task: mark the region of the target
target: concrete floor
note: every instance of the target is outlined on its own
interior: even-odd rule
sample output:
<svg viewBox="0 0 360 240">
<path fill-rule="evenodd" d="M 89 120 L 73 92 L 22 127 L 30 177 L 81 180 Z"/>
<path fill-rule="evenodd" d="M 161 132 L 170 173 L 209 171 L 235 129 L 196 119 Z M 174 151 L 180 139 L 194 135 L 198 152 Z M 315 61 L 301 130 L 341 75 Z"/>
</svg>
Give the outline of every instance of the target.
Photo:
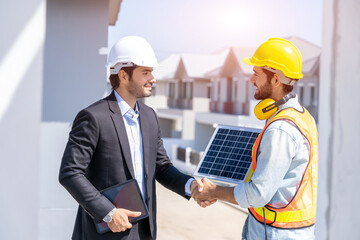
<svg viewBox="0 0 360 240">
<path fill-rule="evenodd" d="M 202 239 L 211 240 L 220 240 L 241 239 L 241 234 L 243 225 L 248 214 L 222 202 L 218 202 L 211 206 L 205 209 L 198 206 L 196 202 L 192 199 L 189 201 L 172 192 L 161 185 L 157 183 L 157 201 L 158 215 L 157 215 L 158 231 L 157 240 L 167 240 L 171 239 L 182 240 L 198 240 Z"/>
</svg>

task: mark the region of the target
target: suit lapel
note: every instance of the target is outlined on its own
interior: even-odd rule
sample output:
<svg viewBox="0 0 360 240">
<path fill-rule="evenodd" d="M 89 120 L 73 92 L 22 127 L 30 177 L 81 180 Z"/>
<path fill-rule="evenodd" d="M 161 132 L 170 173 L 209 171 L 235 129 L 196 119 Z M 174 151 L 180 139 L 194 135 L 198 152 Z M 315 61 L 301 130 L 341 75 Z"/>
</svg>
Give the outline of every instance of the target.
<svg viewBox="0 0 360 240">
<path fill-rule="evenodd" d="M 142 104 L 138 103 L 139 109 L 140 127 L 142 136 L 143 152 L 143 158 L 145 175 L 148 176 L 149 168 L 149 151 L 150 147 L 149 136 L 150 127 L 149 122 L 147 118 L 145 110 L 143 108 Z"/>
<path fill-rule="evenodd" d="M 108 100 L 109 108 L 112 113 L 111 116 L 113 122 L 118 136 L 119 142 L 121 148 L 127 165 L 133 179 L 134 178 L 135 179 L 134 171 L 131 156 L 129 143 L 123 119 L 122 114 L 118 105 L 114 92 L 113 92 L 109 95 Z"/>
</svg>

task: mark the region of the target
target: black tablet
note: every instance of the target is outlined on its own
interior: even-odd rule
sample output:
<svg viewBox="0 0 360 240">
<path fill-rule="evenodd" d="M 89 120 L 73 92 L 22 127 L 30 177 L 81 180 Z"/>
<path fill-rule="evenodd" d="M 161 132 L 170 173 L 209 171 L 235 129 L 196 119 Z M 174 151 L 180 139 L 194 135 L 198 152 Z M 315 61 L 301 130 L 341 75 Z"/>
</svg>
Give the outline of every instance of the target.
<svg viewBox="0 0 360 240">
<path fill-rule="evenodd" d="M 141 212 L 141 215 L 138 217 L 130 217 L 129 220 L 132 224 L 133 223 L 148 216 L 148 210 L 146 205 L 143 199 L 137 182 L 134 178 L 130 180 L 123 183 L 112 186 L 101 191 L 102 194 L 107 198 L 114 204 L 116 208 L 121 208 L 126 209 L 132 211 Z M 96 229 L 99 234 L 102 234 L 106 232 L 111 231 L 106 222 L 103 221 L 99 223 L 95 223 Z"/>
</svg>

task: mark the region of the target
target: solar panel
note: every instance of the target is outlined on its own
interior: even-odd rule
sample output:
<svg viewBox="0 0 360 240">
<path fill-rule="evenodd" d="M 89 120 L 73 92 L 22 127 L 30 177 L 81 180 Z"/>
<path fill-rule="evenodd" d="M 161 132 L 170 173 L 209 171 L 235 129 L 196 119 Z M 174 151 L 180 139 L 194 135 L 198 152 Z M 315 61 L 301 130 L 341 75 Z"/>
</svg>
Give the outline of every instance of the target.
<svg viewBox="0 0 360 240">
<path fill-rule="evenodd" d="M 252 161 L 251 154 L 252 156 L 252 148 L 255 141 L 261 130 L 261 129 L 239 127 L 231 126 L 219 125 L 215 130 L 201 159 L 195 171 L 194 175 L 198 177 L 206 177 L 215 181 L 236 184 L 240 182 L 244 182 L 249 172 Z"/>
</svg>

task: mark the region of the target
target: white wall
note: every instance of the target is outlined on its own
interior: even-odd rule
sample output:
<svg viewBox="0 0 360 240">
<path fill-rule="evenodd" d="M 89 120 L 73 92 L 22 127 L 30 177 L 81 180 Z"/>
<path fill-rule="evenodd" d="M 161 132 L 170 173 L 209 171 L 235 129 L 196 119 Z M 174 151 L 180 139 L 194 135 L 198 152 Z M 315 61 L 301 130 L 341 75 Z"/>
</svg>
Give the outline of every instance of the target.
<svg viewBox="0 0 360 240">
<path fill-rule="evenodd" d="M 173 121 L 177 121 L 176 120 L 163 118 L 157 118 L 159 119 L 159 123 L 161 130 L 162 137 L 166 138 L 170 138 L 171 137 L 171 133 L 174 123 L 173 125 Z"/>
<path fill-rule="evenodd" d="M 208 98 L 208 84 L 211 82 L 208 80 L 194 80 L 193 83 L 193 98 Z"/>
<path fill-rule="evenodd" d="M 176 157 L 176 152 L 173 152 L 174 148 L 175 150 L 174 146 L 185 148 L 188 147 L 193 148 L 194 146 L 194 142 L 193 140 L 189 140 L 170 138 L 163 138 L 163 144 L 168 156 L 169 156 L 170 159 L 175 159 Z"/>
<path fill-rule="evenodd" d="M 233 99 L 236 101 L 240 103 L 246 102 L 248 101 L 246 93 L 247 92 L 247 88 L 246 79 L 248 79 L 244 76 L 242 76 L 237 78 L 238 80 L 237 79 L 238 84 L 236 84 L 237 89 L 234 89 L 234 91 L 237 91 L 237 99 Z"/>
<path fill-rule="evenodd" d="M 215 129 L 213 125 L 211 124 L 205 124 L 197 122 L 196 121 L 195 128 L 195 134 L 194 149 L 199 152 L 201 151 L 205 151 L 206 148 L 208 144 Z"/>
<path fill-rule="evenodd" d="M 157 81 L 154 86 L 156 87 L 156 96 L 161 95 L 166 96 L 168 95 L 167 88 L 168 82 L 166 81 Z M 155 77 L 156 79 L 156 76 Z"/>
<path fill-rule="evenodd" d="M 45 53 L 44 81 L 43 98 L 43 121 L 72 121 L 78 111 L 101 98 L 106 90 L 106 56 L 98 54 L 101 47 L 107 47 L 108 21 L 108 1 L 86 0 L 47 0 L 47 17 Z"/>
<path fill-rule="evenodd" d="M 157 81 L 154 86 L 155 86 L 155 94 L 153 93 L 150 97 L 146 97 L 141 99 L 142 102 L 150 107 L 151 107 L 156 111 L 158 110 L 156 109 L 161 109 L 168 108 L 167 102 L 168 98 L 168 95 L 166 90 L 167 86 L 168 83 L 165 81 Z"/>
<path fill-rule="evenodd" d="M 45 39 L 45 28 L 46 0 L 20 0 L 18 1 L 0 1 L 0 30 L 1 34 L 0 55 L 0 161 L 0 187 L 1 191 L 0 198 L 0 240 L 37 239 L 37 233 L 38 180 L 40 149 L 41 102 L 43 63 L 43 46 Z"/>
<path fill-rule="evenodd" d="M 68 138 L 68 134 L 71 127 L 71 123 L 61 122 L 43 122 L 41 126 L 41 149 L 39 179 L 39 213 L 38 220 L 39 240 L 56 240 L 71 239 L 72 232 L 78 205 L 76 201 L 71 196 L 58 182 L 58 178 L 60 163 Z"/>
<path fill-rule="evenodd" d="M 359 183 L 360 156 L 357 150 L 360 145 L 360 127 L 359 123 L 360 115 L 359 107 L 360 97 L 359 91 L 360 87 L 360 46 L 359 42 L 360 36 L 360 0 L 329 0 L 324 2 L 323 46 L 321 59 L 319 103 L 319 183 L 317 221 L 317 239 L 358 239 L 360 235 L 360 210 L 357 206 L 360 198 Z"/>
<path fill-rule="evenodd" d="M 263 128 L 265 122 L 259 120 L 254 116 L 253 111 L 250 111 L 250 115 L 249 116 L 241 115 L 234 115 L 218 113 L 202 113 L 200 112 L 196 113 L 196 122 L 199 123 L 212 125 L 215 124 L 220 124 L 234 126 L 239 126 L 257 128 Z M 256 102 L 251 100 L 250 105 L 250 109 L 254 108 Z"/>
<path fill-rule="evenodd" d="M 194 97 L 192 100 L 192 110 L 195 112 L 209 112 L 210 108 L 210 99 L 208 98 L 202 98 Z"/>
<path fill-rule="evenodd" d="M 21 0 L 17 1 L 0 1 L 0 30 L 1 34 L 0 55 L 0 151 L 1 155 L 0 182 L 0 236 L 0 240 L 70 239 L 75 217 L 76 203 L 57 181 L 61 158 L 67 138 L 71 121 L 79 110 L 102 97 L 106 89 L 105 56 L 100 56 L 98 50 L 107 45 L 108 13 L 108 1 L 84 0 Z M 63 123 L 49 123 L 55 120 Z"/>
<path fill-rule="evenodd" d="M 153 96 L 142 98 L 141 101 L 145 104 L 152 108 L 156 111 L 158 110 L 156 109 L 164 109 L 168 108 L 167 103 L 167 96 L 161 95 L 155 95 L 157 96 Z"/>
<path fill-rule="evenodd" d="M 99 54 L 99 48 L 107 46 L 108 12 L 108 1 L 86 0 L 47 0 L 46 38 L 44 60 L 44 88 L 42 92 L 43 98 L 43 106 L 41 132 L 41 154 L 39 194 L 38 239 L 43 240 L 51 239 L 55 240 L 70 239 L 74 224 L 77 207 L 77 203 L 70 195 L 58 182 L 58 174 L 62 156 L 68 137 L 71 124 L 77 113 L 83 108 L 102 98 L 107 90 L 106 73 L 106 56 Z"/>
<path fill-rule="evenodd" d="M 192 140 L 194 139 L 195 129 L 195 112 L 191 110 L 183 110 L 182 127 L 182 139 L 187 140 Z"/>
</svg>

